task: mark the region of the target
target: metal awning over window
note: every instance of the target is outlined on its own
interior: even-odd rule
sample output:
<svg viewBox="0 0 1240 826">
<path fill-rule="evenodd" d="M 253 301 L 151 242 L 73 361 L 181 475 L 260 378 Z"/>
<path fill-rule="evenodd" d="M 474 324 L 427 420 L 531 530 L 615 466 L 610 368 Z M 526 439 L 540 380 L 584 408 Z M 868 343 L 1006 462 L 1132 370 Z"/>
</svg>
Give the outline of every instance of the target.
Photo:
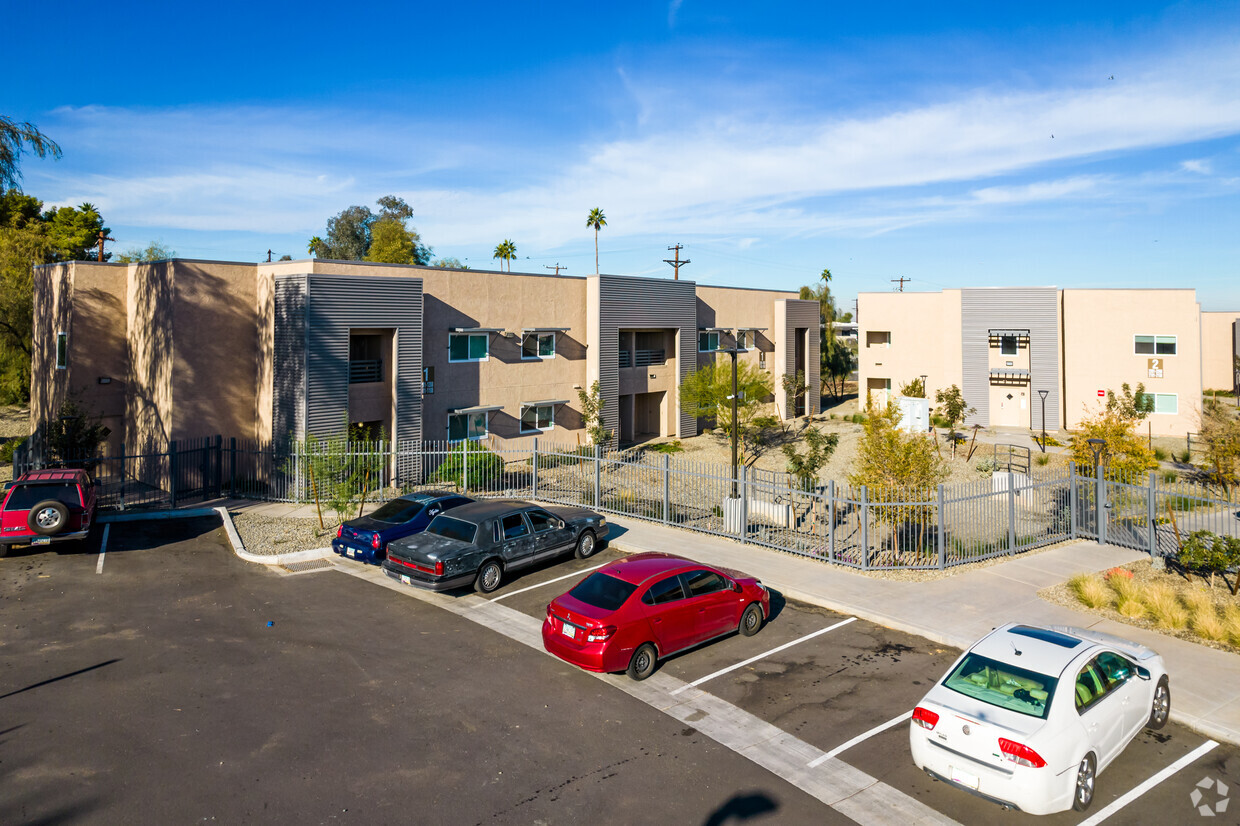
<svg viewBox="0 0 1240 826">
<path fill-rule="evenodd" d="M 990 380 L 992 384 L 1028 384 L 1030 381 L 1030 371 L 1024 369 L 1002 368 L 994 368 L 989 371 Z"/>
<path fill-rule="evenodd" d="M 992 345 L 997 344 L 1002 338 L 1015 338 L 1019 345 L 1028 345 L 1030 337 L 1030 331 L 1026 329 L 992 329 L 988 331 L 988 336 Z"/>
<path fill-rule="evenodd" d="M 744 331 L 765 332 L 769 328 L 761 327 L 741 326 L 743 327 L 737 327 L 734 329 L 738 332 Z"/>
<path fill-rule="evenodd" d="M 571 328 L 569 327 L 535 327 L 531 328 L 522 328 L 520 331 L 522 335 L 534 333 L 567 333 Z"/>
<path fill-rule="evenodd" d="M 562 405 L 567 404 L 569 400 L 541 400 L 537 401 L 521 402 L 521 407 L 524 409 L 535 407 Z"/>
<path fill-rule="evenodd" d="M 503 409 L 503 405 L 482 405 L 473 407 L 459 408 L 450 408 L 447 412 L 451 415 L 468 415 L 473 414 L 494 412 Z"/>
<path fill-rule="evenodd" d="M 478 334 L 494 334 L 503 332 L 503 328 L 462 327 L 452 327 L 448 329 L 451 333 Z"/>
<path fill-rule="evenodd" d="M 727 327 L 699 327 L 698 330 L 700 332 L 731 332 L 733 328 Z"/>
</svg>

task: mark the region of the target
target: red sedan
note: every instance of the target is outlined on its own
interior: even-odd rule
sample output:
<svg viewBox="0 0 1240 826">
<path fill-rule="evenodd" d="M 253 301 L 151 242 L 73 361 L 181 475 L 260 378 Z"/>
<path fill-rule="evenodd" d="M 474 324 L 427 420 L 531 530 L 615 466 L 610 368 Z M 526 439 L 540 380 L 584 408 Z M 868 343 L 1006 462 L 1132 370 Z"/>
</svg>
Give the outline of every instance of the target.
<svg viewBox="0 0 1240 826">
<path fill-rule="evenodd" d="M 549 604 L 542 632 L 545 650 L 590 672 L 624 672 L 637 681 L 652 675 L 659 659 L 735 631 L 746 636 L 756 634 L 770 614 L 770 593 L 757 579 L 662 553 L 643 553 L 614 562 L 595 572 Z"/>
</svg>

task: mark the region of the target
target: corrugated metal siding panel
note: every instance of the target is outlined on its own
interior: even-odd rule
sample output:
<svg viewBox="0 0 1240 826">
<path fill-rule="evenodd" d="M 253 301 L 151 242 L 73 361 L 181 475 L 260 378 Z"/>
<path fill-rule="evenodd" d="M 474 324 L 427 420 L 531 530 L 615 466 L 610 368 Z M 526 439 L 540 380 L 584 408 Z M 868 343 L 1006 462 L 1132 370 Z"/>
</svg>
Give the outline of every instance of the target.
<svg viewBox="0 0 1240 826">
<path fill-rule="evenodd" d="M 304 426 L 306 375 L 306 275 L 282 275 L 276 276 L 274 285 L 273 370 L 273 441 L 279 444 L 291 439 L 304 439 Z"/>
<path fill-rule="evenodd" d="M 1007 328 L 1030 330 L 1030 414 L 1032 423 L 1035 409 L 1040 429 L 1040 398 L 1036 406 L 1037 390 L 1049 390 L 1046 403 L 1047 430 L 1060 429 L 1061 391 L 1058 350 L 1060 339 L 1058 316 L 1058 288 L 1035 288 L 967 289 L 961 290 L 962 332 L 962 391 L 967 402 L 977 411 L 966 419 L 966 424 L 989 425 L 989 330 Z"/>
<path fill-rule="evenodd" d="M 677 360 L 679 383 L 697 366 L 696 282 L 617 276 L 601 276 L 600 281 L 599 331 L 600 337 L 599 370 L 600 396 L 608 401 L 603 411 L 605 426 L 619 434 L 618 385 L 618 329 L 649 328 L 676 328 L 680 330 Z M 680 435 L 695 433 L 696 419 L 679 412 Z"/>
<path fill-rule="evenodd" d="M 807 412 L 811 414 L 818 412 L 821 396 L 820 381 L 821 359 L 821 310 L 819 302 L 796 299 L 789 299 L 787 303 L 785 341 L 785 363 L 791 367 L 795 364 L 796 328 L 804 328 L 808 331 L 805 366 L 807 390 Z M 779 376 L 774 379 L 778 387 Z"/>
<path fill-rule="evenodd" d="M 344 429 L 349 395 L 349 327 L 396 328 L 396 411 L 395 432 L 389 438 L 422 441 L 422 329 L 423 307 L 422 278 L 339 276 L 310 274 L 307 307 L 307 364 L 306 429 L 317 436 L 338 433 Z"/>
</svg>

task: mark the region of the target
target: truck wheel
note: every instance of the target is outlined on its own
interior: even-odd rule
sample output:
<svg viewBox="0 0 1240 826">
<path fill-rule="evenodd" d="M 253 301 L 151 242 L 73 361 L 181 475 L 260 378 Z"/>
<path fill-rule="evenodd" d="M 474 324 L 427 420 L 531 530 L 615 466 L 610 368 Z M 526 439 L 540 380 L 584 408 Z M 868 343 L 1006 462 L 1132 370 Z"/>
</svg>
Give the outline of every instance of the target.
<svg viewBox="0 0 1240 826">
<path fill-rule="evenodd" d="M 68 525 L 69 510 L 65 504 L 57 500 L 45 500 L 35 505 L 30 511 L 27 522 L 28 527 L 35 533 L 45 536 L 51 536 L 62 532 Z"/>
</svg>

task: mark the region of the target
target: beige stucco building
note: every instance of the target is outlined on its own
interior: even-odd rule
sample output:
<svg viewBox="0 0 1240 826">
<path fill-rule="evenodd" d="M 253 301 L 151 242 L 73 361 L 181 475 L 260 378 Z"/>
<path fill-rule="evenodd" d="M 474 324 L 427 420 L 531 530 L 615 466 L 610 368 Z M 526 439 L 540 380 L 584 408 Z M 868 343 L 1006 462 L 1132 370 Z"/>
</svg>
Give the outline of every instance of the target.
<svg viewBox="0 0 1240 826">
<path fill-rule="evenodd" d="M 925 375 L 928 397 L 954 384 L 975 411 L 965 423 L 1042 429 L 1044 405 L 1046 430 L 1073 429 L 1103 403 L 1106 391 L 1142 384 L 1156 403 L 1147 425 L 1155 435 L 1182 435 L 1199 429 L 1203 389 L 1232 389 L 1236 356 L 1240 354 L 1240 313 L 1202 312 L 1193 289 L 1066 289 L 1036 287 L 1028 288 L 956 289 L 930 293 L 864 293 L 858 296 L 859 334 L 859 376 L 862 395 L 881 405 L 909 382 Z"/>
<path fill-rule="evenodd" d="M 483 439 L 512 446 L 540 437 L 561 444 L 586 443 L 577 391 L 600 382 L 604 423 L 623 442 L 698 433 L 699 422 L 681 411 L 678 388 L 689 371 L 724 356 L 714 351 L 729 347 L 772 374 L 777 412 L 783 417 L 818 412 L 819 305 L 789 292 L 699 286 L 690 281 L 612 276 L 573 277 L 316 260 L 251 264 L 176 259 L 148 264 L 64 263 L 36 269 L 31 424 L 51 416 L 72 395 L 112 430 L 109 451 L 140 452 L 175 440 L 219 434 L 262 443 L 341 432 L 347 424 L 365 424 L 395 440 L 433 441 Z M 803 370 L 811 390 L 792 410 L 777 377 Z"/>
</svg>

